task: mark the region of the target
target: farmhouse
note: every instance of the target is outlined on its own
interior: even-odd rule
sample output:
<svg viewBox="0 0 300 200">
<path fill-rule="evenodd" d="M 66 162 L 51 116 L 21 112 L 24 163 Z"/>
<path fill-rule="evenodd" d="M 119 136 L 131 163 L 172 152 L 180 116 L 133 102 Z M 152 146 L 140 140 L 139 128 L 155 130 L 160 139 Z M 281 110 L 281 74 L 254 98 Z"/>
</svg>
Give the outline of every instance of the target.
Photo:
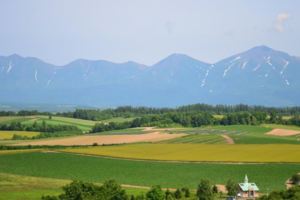
<svg viewBox="0 0 300 200">
<path fill-rule="evenodd" d="M 245 178 L 243 183 L 239 183 L 238 186 L 239 184 L 239 190 L 238 197 L 241 198 L 254 198 L 258 197 L 258 193 L 256 193 L 260 190 L 259 189 L 255 183 L 250 183 L 248 182 L 248 178 L 246 174 L 245 177 Z"/>
</svg>

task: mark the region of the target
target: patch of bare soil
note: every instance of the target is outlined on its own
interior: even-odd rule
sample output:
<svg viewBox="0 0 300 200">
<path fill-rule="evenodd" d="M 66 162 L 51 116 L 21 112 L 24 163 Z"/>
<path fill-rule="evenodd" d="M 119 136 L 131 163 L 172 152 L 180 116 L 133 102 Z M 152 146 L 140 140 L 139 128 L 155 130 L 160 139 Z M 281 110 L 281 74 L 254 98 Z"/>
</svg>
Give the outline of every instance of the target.
<svg viewBox="0 0 300 200">
<path fill-rule="evenodd" d="M 217 184 L 216 187 L 217 185 L 218 192 L 227 193 L 227 190 L 225 185 Z"/>
<path fill-rule="evenodd" d="M 291 136 L 295 135 L 300 134 L 300 131 L 295 130 L 283 129 L 274 129 L 271 131 L 266 133 L 267 135 L 282 136 Z"/>
<path fill-rule="evenodd" d="M 220 135 L 225 139 L 227 144 L 234 144 L 235 143 L 233 139 L 229 136 L 225 134 Z"/>
<path fill-rule="evenodd" d="M 15 145 L 46 145 L 50 146 L 59 145 L 63 146 L 80 145 L 94 145 L 92 144 L 96 143 L 99 145 L 108 144 L 122 144 L 126 143 L 147 142 L 155 142 L 165 140 L 173 139 L 179 137 L 185 136 L 187 134 L 171 134 L 156 132 L 152 132 L 150 133 L 134 135 L 100 135 L 90 136 L 92 135 L 86 136 L 77 136 L 65 138 L 61 138 L 53 139 L 54 138 L 27 142 L 22 142 Z"/>
</svg>

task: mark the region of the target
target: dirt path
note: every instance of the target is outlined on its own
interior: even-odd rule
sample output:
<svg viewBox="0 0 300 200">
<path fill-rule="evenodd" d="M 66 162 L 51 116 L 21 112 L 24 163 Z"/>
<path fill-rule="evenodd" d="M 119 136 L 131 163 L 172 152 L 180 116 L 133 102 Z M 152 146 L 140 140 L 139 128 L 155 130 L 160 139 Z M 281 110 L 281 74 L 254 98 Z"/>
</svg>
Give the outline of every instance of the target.
<svg viewBox="0 0 300 200">
<path fill-rule="evenodd" d="M 300 134 L 300 131 L 295 130 L 283 129 L 274 129 L 271 131 L 266 133 L 267 135 L 282 136 L 291 136 L 295 135 Z"/>
<path fill-rule="evenodd" d="M 14 145 L 46 145 L 50 146 L 59 145 L 63 146 L 82 145 L 92 145 L 95 143 L 99 144 L 97 145 L 110 144 L 123 144 L 127 143 L 146 142 L 154 142 L 172 139 L 179 137 L 185 136 L 187 134 L 173 134 L 161 133 L 157 131 L 156 132 L 146 133 L 147 134 L 129 135 L 100 135 L 78 136 L 70 137 L 66 138 L 48 139 L 38 140 L 36 141 L 22 142 Z"/>
<path fill-rule="evenodd" d="M 225 139 L 227 144 L 234 144 L 235 143 L 233 139 L 229 136 L 226 134 L 222 134 L 221 136 Z"/>
</svg>

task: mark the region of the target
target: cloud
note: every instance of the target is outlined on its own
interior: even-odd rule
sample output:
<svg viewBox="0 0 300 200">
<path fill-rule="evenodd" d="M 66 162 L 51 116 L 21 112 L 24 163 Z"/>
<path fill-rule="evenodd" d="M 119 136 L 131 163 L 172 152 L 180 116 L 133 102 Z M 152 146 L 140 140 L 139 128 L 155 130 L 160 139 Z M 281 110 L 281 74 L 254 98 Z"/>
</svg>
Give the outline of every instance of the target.
<svg viewBox="0 0 300 200">
<path fill-rule="evenodd" d="M 285 13 L 281 13 L 277 15 L 276 20 L 275 27 L 274 27 L 277 32 L 284 32 L 284 26 L 285 22 L 289 19 L 290 15 L 288 13 L 284 12 Z"/>
</svg>

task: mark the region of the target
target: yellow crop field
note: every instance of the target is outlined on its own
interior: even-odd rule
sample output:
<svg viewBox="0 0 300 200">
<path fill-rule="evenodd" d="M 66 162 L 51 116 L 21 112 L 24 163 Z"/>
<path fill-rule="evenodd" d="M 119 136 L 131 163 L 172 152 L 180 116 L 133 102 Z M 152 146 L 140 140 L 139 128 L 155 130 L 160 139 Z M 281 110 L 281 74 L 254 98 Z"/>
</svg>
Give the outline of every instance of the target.
<svg viewBox="0 0 300 200">
<path fill-rule="evenodd" d="M 26 153 L 33 152 L 38 152 L 42 150 L 40 149 L 21 149 L 19 150 L 0 150 L 0 155 L 9 154 Z"/>
<path fill-rule="evenodd" d="M 36 136 L 40 134 L 40 132 L 23 131 L 0 131 L 0 140 L 7 139 L 12 139 L 13 137 L 13 135 L 23 136 L 26 137 L 30 137 L 28 138 Z"/>
<path fill-rule="evenodd" d="M 67 152 L 94 155 L 114 157 L 122 158 L 135 159 L 155 160 L 176 161 L 190 161 L 213 162 L 251 162 L 255 163 L 270 162 L 300 162 L 300 145 L 278 144 L 249 145 L 245 144 L 228 145 L 224 144 L 158 144 L 135 144 L 131 145 L 127 145 L 92 147 L 69 148 L 62 151 Z"/>
</svg>

